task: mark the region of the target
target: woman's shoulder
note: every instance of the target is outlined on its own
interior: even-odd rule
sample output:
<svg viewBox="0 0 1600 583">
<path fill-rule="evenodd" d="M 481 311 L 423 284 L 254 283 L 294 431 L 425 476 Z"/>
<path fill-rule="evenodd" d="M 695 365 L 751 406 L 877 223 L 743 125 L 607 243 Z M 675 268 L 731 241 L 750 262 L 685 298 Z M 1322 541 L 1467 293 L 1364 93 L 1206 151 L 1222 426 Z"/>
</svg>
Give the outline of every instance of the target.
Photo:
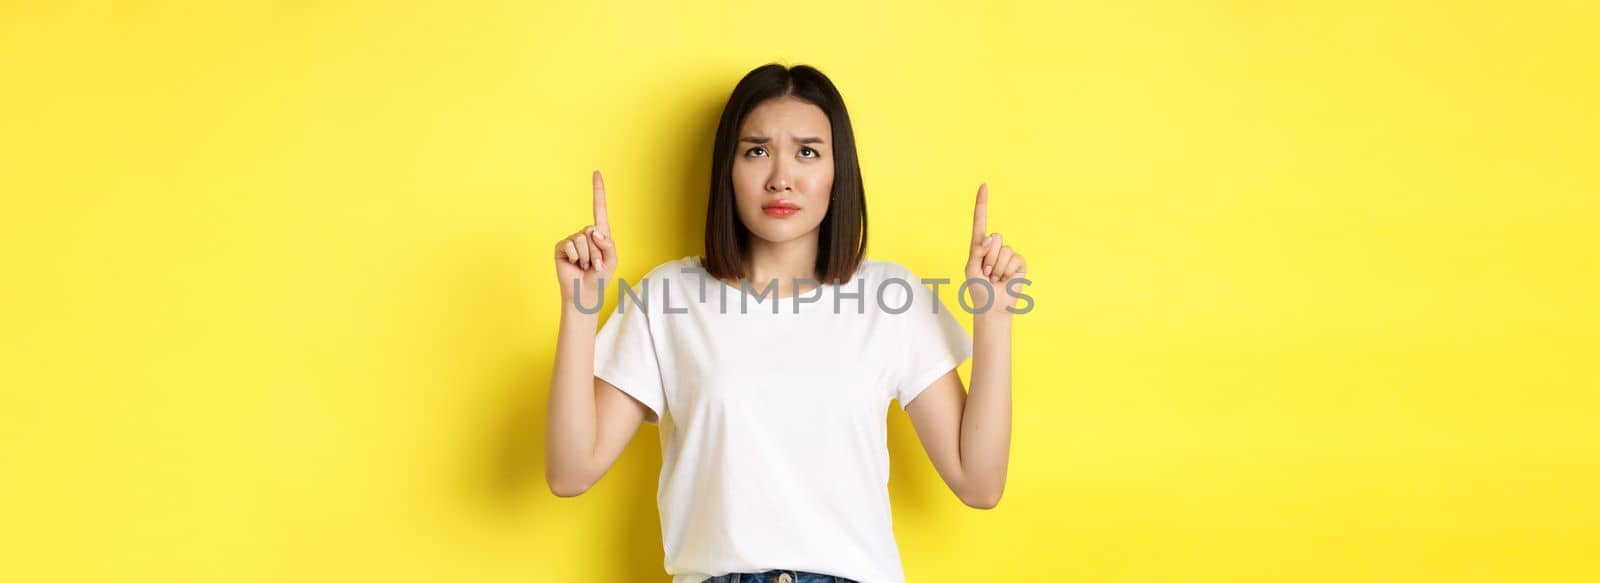
<svg viewBox="0 0 1600 583">
<path fill-rule="evenodd" d="M 665 260 L 657 264 L 644 273 L 644 278 L 650 279 L 680 277 L 687 271 L 692 272 L 700 268 L 700 257 L 695 255 L 689 255 L 678 258 Z"/>
<path fill-rule="evenodd" d="M 914 271 L 904 264 L 894 260 L 864 257 L 858 269 L 860 273 L 868 279 L 879 281 L 890 279 L 903 279 L 913 284 L 918 283 L 918 277 Z"/>
</svg>

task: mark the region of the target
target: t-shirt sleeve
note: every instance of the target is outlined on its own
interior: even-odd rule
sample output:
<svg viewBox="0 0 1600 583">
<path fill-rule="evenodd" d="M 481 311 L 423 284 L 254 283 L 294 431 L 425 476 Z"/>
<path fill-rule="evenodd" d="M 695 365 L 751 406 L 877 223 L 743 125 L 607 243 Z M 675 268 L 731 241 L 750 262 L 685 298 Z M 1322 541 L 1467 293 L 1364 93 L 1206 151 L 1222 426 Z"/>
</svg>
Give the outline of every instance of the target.
<svg viewBox="0 0 1600 583">
<path fill-rule="evenodd" d="M 972 337 L 961 325 L 947 305 L 934 294 L 931 288 L 908 270 L 901 270 L 901 275 L 910 285 L 913 300 L 906 311 L 892 317 L 902 320 L 900 344 L 906 348 L 895 376 L 897 382 L 893 393 L 903 409 L 933 382 L 965 361 L 972 353 Z M 952 285 L 940 284 L 941 291 L 948 293 L 955 289 Z"/>
<path fill-rule="evenodd" d="M 595 337 L 594 375 L 610 383 L 649 408 L 646 421 L 650 423 L 658 423 L 665 408 L 665 392 L 658 357 L 649 323 L 649 315 L 635 303 L 624 300 L 627 304 L 621 313 L 612 312 Z"/>
</svg>

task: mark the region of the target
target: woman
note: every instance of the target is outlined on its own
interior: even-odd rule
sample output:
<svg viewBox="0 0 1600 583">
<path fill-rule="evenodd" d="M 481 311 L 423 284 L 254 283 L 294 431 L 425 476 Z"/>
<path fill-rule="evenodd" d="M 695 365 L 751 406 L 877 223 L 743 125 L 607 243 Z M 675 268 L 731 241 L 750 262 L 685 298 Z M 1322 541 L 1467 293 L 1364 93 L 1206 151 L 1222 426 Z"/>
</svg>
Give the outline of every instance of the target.
<svg viewBox="0 0 1600 583">
<path fill-rule="evenodd" d="M 605 283 L 617 270 L 618 252 L 609 227 L 602 177 L 594 173 L 594 222 L 556 244 L 555 263 L 564 301 L 547 424 L 547 481 L 557 496 L 581 495 L 608 470 L 643 421 L 658 424 L 664 453 L 658 493 L 667 571 L 676 583 L 751 581 L 899 583 L 905 580 L 891 526 L 885 415 L 891 399 L 900 401 L 940 476 L 964 503 L 981 509 L 996 505 L 1004 485 L 1010 444 L 1010 331 L 1015 285 L 1023 284 L 1024 258 L 985 230 L 986 187 L 979 187 L 965 271 L 975 319 L 971 338 L 929 287 L 898 263 L 865 258 L 867 213 L 851 125 L 842 99 L 830 80 L 813 67 L 772 65 L 751 70 L 736 86 L 723 111 L 715 140 L 704 254 L 665 262 L 619 293 L 619 311 L 595 333 Z M 974 358 L 970 396 L 955 369 L 969 356 Z"/>
</svg>

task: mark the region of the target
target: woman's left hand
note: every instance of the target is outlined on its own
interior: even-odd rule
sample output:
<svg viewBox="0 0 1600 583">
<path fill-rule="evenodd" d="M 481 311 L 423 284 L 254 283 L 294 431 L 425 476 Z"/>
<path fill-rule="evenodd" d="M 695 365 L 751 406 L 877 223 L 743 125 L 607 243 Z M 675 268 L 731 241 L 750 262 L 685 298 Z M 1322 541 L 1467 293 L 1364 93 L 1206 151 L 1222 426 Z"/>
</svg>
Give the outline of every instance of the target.
<svg viewBox="0 0 1600 583">
<path fill-rule="evenodd" d="M 1022 286 L 1027 282 L 1009 283 L 1025 275 L 1026 265 L 1023 256 L 1008 245 L 1004 244 L 1000 232 L 991 233 L 987 231 L 987 185 L 983 183 L 978 190 L 973 217 L 973 227 L 965 275 L 969 279 L 986 279 L 992 287 L 992 291 L 981 282 L 974 282 L 966 288 L 973 298 L 970 305 L 976 315 L 1011 315 L 1007 309 L 1015 306 L 1018 297 L 1006 291 L 1009 285 Z M 985 310 L 984 306 L 990 302 L 991 295 L 994 303 Z"/>
</svg>

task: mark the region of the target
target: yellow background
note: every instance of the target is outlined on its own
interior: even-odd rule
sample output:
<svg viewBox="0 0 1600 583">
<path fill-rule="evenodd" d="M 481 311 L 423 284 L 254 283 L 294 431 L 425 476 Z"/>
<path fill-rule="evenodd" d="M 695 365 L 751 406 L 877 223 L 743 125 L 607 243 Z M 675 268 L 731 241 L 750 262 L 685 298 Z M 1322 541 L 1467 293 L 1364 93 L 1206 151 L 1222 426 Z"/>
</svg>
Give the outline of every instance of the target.
<svg viewBox="0 0 1600 583">
<path fill-rule="evenodd" d="M 1015 435 L 1008 490 L 996 510 L 968 510 L 939 482 L 901 411 L 891 410 L 892 498 L 906 571 L 914 583 L 1035 575 L 1047 581 L 1570 581 L 1600 578 L 1600 414 L 1597 121 L 1600 10 L 1594 2 L 1085 3 L 727 3 L 688 8 L 663 3 L 369 2 L 6 2 L 0 10 L 0 248 L 5 250 L 0 355 L 0 579 L 8 581 L 664 581 L 653 485 L 660 458 L 654 426 L 645 426 L 613 471 L 582 498 L 556 499 L 542 482 L 542 426 L 559 303 L 550 255 L 554 242 L 590 221 L 589 170 L 605 170 L 624 277 L 699 250 L 711 140 L 722 101 L 743 72 L 769 61 L 816 64 L 840 85 L 856 122 L 871 208 L 871 256 L 899 261 L 927 276 L 959 276 L 976 185 L 991 183 L 991 227 L 1029 257 L 1037 310 L 1016 320 Z"/>
</svg>

